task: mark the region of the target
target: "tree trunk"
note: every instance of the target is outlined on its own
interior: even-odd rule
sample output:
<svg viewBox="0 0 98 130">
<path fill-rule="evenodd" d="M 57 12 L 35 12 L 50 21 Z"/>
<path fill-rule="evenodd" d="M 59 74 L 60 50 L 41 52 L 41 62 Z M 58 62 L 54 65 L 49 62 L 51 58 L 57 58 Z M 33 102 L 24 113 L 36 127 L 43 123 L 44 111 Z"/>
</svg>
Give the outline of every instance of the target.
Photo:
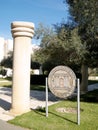
<svg viewBox="0 0 98 130">
<path fill-rule="evenodd" d="M 82 80 L 80 90 L 81 90 L 81 94 L 86 93 L 88 89 L 88 66 L 86 64 L 82 64 L 81 70 L 82 76 Z"/>
</svg>

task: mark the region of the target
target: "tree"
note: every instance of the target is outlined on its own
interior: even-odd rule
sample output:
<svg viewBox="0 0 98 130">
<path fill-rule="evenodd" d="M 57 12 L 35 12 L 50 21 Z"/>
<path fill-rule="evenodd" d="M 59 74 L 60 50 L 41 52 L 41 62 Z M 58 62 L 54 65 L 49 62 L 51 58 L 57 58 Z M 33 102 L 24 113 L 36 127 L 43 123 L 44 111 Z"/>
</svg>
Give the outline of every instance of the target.
<svg viewBox="0 0 98 130">
<path fill-rule="evenodd" d="M 43 33 L 43 32 L 41 33 L 41 30 L 45 32 L 48 32 L 44 30 L 47 29 L 45 30 L 50 30 L 45 28 L 42 29 L 42 25 L 41 28 L 39 27 L 37 32 L 41 34 L 41 47 L 38 51 L 36 51 L 34 56 L 33 58 L 34 60 L 39 62 L 43 65 L 43 69 L 46 70 L 50 71 L 52 68 L 58 65 L 67 65 L 69 66 L 76 71 L 78 70 L 77 68 L 80 64 L 82 56 L 82 53 L 84 53 L 85 48 L 82 48 L 85 46 L 82 46 L 80 38 L 77 34 L 77 29 L 70 25 L 71 26 L 61 23 L 63 24 L 57 25 L 55 25 L 54 32 L 50 33 Z M 45 46 L 42 46 L 43 45 Z"/>
<path fill-rule="evenodd" d="M 43 61 L 47 61 L 45 60 L 49 57 L 50 51 L 48 48 L 50 44 L 54 43 L 56 40 L 56 36 L 52 28 L 51 28 L 47 26 L 44 26 L 41 22 L 38 27 L 37 29 L 36 27 L 34 38 L 36 39 L 40 39 L 40 46 L 39 50 L 37 50 L 33 56 L 32 60 L 33 59 L 35 61 L 40 62 L 38 63 L 42 64 L 45 62 Z"/>
<path fill-rule="evenodd" d="M 11 68 L 12 70 L 13 58 L 13 52 L 12 51 L 8 53 L 8 57 L 4 58 L 1 62 L 1 66 L 3 66 L 7 68 Z"/>
<path fill-rule="evenodd" d="M 87 51 L 88 52 L 84 54 L 82 61 L 82 68 L 81 66 L 82 72 L 82 76 L 81 91 L 85 92 L 86 90 L 87 92 L 88 81 L 87 83 L 88 79 L 88 70 L 87 72 L 88 66 L 96 66 L 98 63 L 98 50 L 97 52 L 98 48 L 98 17 L 97 13 L 98 9 L 97 10 L 98 6 L 98 1 L 96 0 L 67 0 L 67 2 L 70 6 L 69 10 L 72 17 L 74 21 L 78 27 L 78 33 L 81 39 L 83 46 L 85 46 Z"/>
</svg>

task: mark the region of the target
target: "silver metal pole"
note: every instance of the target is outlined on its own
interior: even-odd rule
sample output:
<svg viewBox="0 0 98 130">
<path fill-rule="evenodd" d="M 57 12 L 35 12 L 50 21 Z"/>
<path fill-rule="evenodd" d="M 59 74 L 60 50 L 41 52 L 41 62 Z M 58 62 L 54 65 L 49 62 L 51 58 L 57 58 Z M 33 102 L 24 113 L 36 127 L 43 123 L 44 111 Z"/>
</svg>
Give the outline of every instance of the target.
<svg viewBox="0 0 98 130">
<path fill-rule="evenodd" d="M 80 124 L 80 81 L 81 80 L 77 79 L 77 122 L 79 126 Z"/>
<path fill-rule="evenodd" d="M 48 117 L 48 88 L 47 77 L 46 80 L 46 117 Z"/>
</svg>

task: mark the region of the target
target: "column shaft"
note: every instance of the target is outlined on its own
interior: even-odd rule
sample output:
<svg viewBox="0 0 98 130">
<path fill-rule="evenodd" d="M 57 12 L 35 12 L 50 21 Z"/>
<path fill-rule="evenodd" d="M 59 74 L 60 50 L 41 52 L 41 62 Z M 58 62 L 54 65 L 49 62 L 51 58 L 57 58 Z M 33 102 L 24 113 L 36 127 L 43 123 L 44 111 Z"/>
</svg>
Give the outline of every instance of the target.
<svg viewBox="0 0 98 130">
<path fill-rule="evenodd" d="M 21 114 L 29 111 L 30 109 L 30 65 L 31 45 L 31 36 L 34 33 L 28 32 L 28 28 L 31 28 L 27 26 L 25 26 L 29 23 L 21 22 L 15 22 L 17 23 L 13 23 L 12 30 L 12 35 L 14 39 L 13 60 L 13 78 L 12 95 L 12 107 L 10 111 L 13 113 L 17 114 Z M 25 24 L 22 24 L 23 23 Z"/>
</svg>

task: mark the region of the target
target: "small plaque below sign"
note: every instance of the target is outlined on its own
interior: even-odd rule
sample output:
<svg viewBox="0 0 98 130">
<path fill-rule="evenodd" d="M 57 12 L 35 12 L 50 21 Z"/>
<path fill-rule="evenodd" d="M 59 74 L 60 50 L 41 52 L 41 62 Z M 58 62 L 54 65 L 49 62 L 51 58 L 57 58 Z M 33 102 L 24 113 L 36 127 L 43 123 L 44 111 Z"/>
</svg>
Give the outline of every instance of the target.
<svg viewBox="0 0 98 130">
<path fill-rule="evenodd" d="M 73 71 L 73 70 L 66 66 L 58 66 L 54 68 L 53 68 L 49 74 L 48 79 L 48 84 L 51 91 L 54 95 L 61 98 L 65 98 L 69 96 L 74 92 L 76 85 L 76 77 L 74 72 Z"/>
</svg>

